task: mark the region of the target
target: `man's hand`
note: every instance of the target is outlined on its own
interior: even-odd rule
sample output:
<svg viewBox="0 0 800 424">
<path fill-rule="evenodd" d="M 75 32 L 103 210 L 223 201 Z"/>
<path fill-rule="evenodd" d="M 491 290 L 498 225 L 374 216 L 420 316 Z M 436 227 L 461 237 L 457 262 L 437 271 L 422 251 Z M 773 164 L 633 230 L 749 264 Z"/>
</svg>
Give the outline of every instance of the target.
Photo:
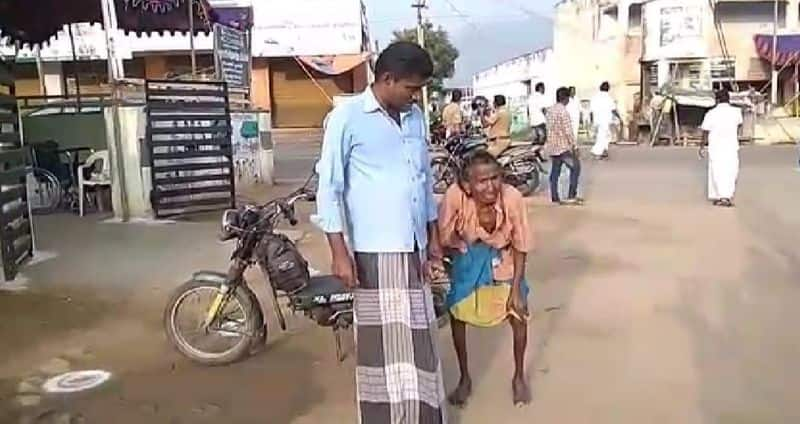
<svg viewBox="0 0 800 424">
<path fill-rule="evenodd" d="M 357 286 L 357 277 L 355 273 L 355 268 L 353 260 L 346 245 L 342 233 L 329 233 L 327 236 L 331 250 L 332 256 L 332 273 L 344 283 L 345 287 L 352 289 Z"/>
<path fill-rule="evenodd" d="M 513 284 L 509 296 L 507 303 L 507 311 L 512 312 L 521 318 L 525 317 L 527 314 L 527 307 L 524 302 L 521 296 L 521 292 L 518 284 Z"/>
<path fill-rule="evenodd" d="M 705 157 L 705 146 L 701 144 L 698 150 L 698 155 L 699 159 L 704 159 Z"/>
<path fill-rule="evenodd" d="M 348 289 L 352 289 L 357 287 L 357 280 L 355 274 L 353 260 L 347 255 L 334 254 L 332 262 L 332 273 L 343 282 Z"/>
</svg>

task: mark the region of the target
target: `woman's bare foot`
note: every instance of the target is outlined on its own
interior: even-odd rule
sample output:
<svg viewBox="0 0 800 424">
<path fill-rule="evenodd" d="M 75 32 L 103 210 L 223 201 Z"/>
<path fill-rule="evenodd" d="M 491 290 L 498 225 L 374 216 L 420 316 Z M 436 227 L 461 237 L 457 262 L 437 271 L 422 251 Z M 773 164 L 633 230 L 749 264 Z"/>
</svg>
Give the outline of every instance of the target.
<svg viewBox="0 0 800 424">
<path fill-rule="evenodd" d="M 448 400 L 451 405 L 458 407 L 463 407 L 466 403 L 468 399 L 471 395 L 472 387 L 471 379 L 468 377 L 464 378 L 462 377 L 456 389 L 448 396 Z"/>
<path fill-rule="evenodd" d="M 517 406 L 525 406 L 531 403 L 531 395 L 529 387 L 527 382 L 524 378 L 520 377 L 515 377 L 512 382 L 512 386 L 514 405 Z"/>
</svg>

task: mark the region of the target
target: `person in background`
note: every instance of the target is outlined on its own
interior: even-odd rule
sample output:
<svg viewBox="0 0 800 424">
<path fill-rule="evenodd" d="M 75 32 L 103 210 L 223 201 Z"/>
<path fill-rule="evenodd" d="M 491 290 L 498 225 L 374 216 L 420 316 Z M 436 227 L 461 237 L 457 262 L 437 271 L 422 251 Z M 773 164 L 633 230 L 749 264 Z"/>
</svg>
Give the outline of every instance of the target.
<svg viewBox="0 0 800 424">
<path fill-rule="evenodd" d="M 436 269 L 442 272 L 442 252 L 438 239 L 437 206 L 433 193 L 423 112 L 413 101 L 433 75 L 433 63 L 428 53 L 415 43 L 398 42 L 390 45 L 379 55 L 375 65 L 375 82 L 365 92 L 332 110 L 327 123 L 318 168 L 317 214 L 311 220 L 325 232 L 332 255 L 332 272 L 349 288 L 353 289 L 356 348 L 356 382 L 359 422 L 363 424 L 439 424 L 446 421 L 444 388 L 436 338 L 438 328 L 429 284 Z M 375 205 L 381 205 L 381 213 L 376 213 Z"/>
<path fill-rule="evenodd" d="M 553 203 L 567 205 L 578 205 L 583 202 L 578 196 L 578 187 L 581 170 L 581 165 L 577 150 L 577 146 L 570 115 L 566 107 L 571 99 L 569 89 L 562 87 L 557 90 L 557 102 L 547 113 L 547 140 L 544 147 L 545 153 L 551 157 L 550 188 L 551 199 Z M 570 173 L 570 179 L 568 199 L 562 202 L 559 193 L 559 181 L 562 165 L 568 166 Z"/>
<path fill-rule="evenodd" d="M 701 149 L 708 144 L 708 196 L 715 206 L 732 207 L 739 169 L 739 151 L 738 128 L 743 122 L 743 117 L 740 109 L 729 104 L 730 98 L 728 90 L 720 90 L 715 93 L 717 105 L 706 113 L 701 126 L 703 133 L 703 142 Z"/>
<path fill-rule="evenodd" d="M 580 101 L 576 97 L 576 88 L 573 86 L 569 86 L 569 102 L 566 107 L 568 112 L 570 116 L 574 137 L 577 142 L 581 120 L 581 108 Z"/>
<path fill-rule="evenodd" d="M 451 101 L 442 109 L 442 123 L 445 127 L 446 135 L 447 138 L 460 134 L 464 132 L 464 118 L 461 105 L 462 94 L 460 90 L 455 89 L 451 91 Z"/>
<path fill-rule="evenodd" d="M 543 144 L 546 137 L 546 117 L 547 109 L 550 105 L 545 96 L 545 92 L 546 88 L 544 83 L 539 82 L 535 86 L 535 92 L 529 97 L 528 106 L 528 115 L 532 133 L 532 139 L 535 144 Z"/>
<path fill-rule="evenodd" d="M 494 98 L 494 109 L 492 113 L 483 120 L 483 126 L 487 128 L 488 144 L 488 151 L 492 156 L 497 157 L 511 145 L 511 136 L 510 132 L 512 120 L 510 112 L 506 106 L 506 98 L 502 95 L 496 95 Z"/>
<path fill-rule="evenodd" d="M 621 122 L 620 116 L 617 110 L 616 102 L 611 96 L 609 92 L 610 86 L 608 82 L 603 82 L 600 86 L 599 91 L 591 100 L 591 117 L 594 127 L 596 133 L 595 138 L 595 142 L 591 150 L 591 152 L 596 159 L 607 158 L 611 139 L 611 127 L 615 117 Z"/>
<path fill-rule="evenodd" d="M 513 187 L 503 183 L 501 168 L 493 156 L 482 151 L 474 154 L 468 161 L 459 182 L 452 185 L 447 191 L 440 205 L 439 225 L 442 244 L 451 259 L 450 279 L 451 287 L 446 301 L 451 314 L 451 330 L 460 370 L 460 382 L 447 399 L 455 406 L 464 406 L 472 392 L 472 381 L 468 367 L 466 325 L 481 327 L 493 327 L 508 321 L 512 330 L 515 368 L 511 385 L 514 405 L 529 404 L 531 396 L 525 373 L 525 353 L 527 344 L 528 296 L 529 289 L 525 279 L 525 268 L 527 253 L 531 247 L 531 235 L 523 196 Z"/>
</svg>

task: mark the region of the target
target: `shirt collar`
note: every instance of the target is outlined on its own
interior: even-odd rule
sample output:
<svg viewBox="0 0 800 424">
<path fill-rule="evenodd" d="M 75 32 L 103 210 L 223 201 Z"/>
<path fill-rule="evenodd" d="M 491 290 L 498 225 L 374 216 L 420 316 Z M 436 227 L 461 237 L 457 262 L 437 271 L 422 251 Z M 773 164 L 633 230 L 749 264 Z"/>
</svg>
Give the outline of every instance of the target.
<svg viewBox="0 0 800 424">
<path fill-rule="evenodd" d="M 383 108 L 378 101 L 371 86 L 369 87 L 363 92 L 363 111 L 366 113 L 370 113 L 378 111 L 383 109 Z"/>
<path fill-rule="evenodd" d="M 366 113 L 371 113 L 381 111 L 388 115 L 388 113 L 382 106 L 377 99 L 375 95 L 372 87 L 368 87 L 362 94 L 363 98 L 363 111 Z M 419 108 L 415 104 L 409 111 L 400 113 L 401 120 L 403 120 L 407 117 L 414 114 Z"/>
</svg>

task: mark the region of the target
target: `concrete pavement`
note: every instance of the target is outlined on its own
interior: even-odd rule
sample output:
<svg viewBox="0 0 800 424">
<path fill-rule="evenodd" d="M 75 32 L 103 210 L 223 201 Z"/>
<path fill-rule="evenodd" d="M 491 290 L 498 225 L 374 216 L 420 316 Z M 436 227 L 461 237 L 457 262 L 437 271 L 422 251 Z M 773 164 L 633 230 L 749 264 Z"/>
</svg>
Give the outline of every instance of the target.
<svg viewBox="0 0 800 424">
<path fill-rule="evenodd" d="M 615 148 L 611 162 L 585 162 L 585 208 L 553 208 L 542 198 L 532 199 L 530 211 L 538 249 L 529 260 L 528 278 L 533 284 L 534 318 L 531 322 L 529 360 L 535 402 L 520 410 L 510 406 L 511 344 L 509 328 L 469 331 L 475 393 L 466 409 L 450 411 L 452 423 L 494 423 L 800 423 L 800 372 L 794 364 L 800 353 L 795 327 L 800 318 L 797 241 L 800 230 L 800 173 L 795 171 L 796 149 L 786 147 L 744 148 L 737 209 L 717 209 L 704 201 L 705 168 L 693 149 Z M 115 273 L 88 274 L 78 269 L 59 274 L 55 264 L 79 264 L 90 257 L 63 254 L 53 262 L 26 270 L 34 287 L 44 287 L 27 294 L 0 294 L 3 340 L 16 340 L 0 349 L 0 421 L 47 410 L 74 414 L 88 423 L 304 423 L 354 422 L 353 362 L 335 363 L 331 333 L 292 316 L 288 335 L 273 330 L 267 350 L 239 364 L 221 368 L 198 368 L 171 352 L 159 327 L 159 313 L 168 289 L 180 283 L 191 269 L 224 267 L 228 246 L 212 244 L 215 224 L 201 222 L 175 225 L 165 230 L 124 230 L 129 243 L 151 240 L 154 248 L 143 257 L 138 249 L 109 252 L 113 257 L 128 255 L 131 261 Z M 113 382 L 100 390 L 74 397 L 44 398 L 37 407 L 22 409 L 13 405 L 13 389 L 45 359 L 65 356 L 73 367 L 105 368 L 115 373 Z M 315 267 L 326 270 L 327 256 L 321 235 L 313 232 L 301 245 Z M 457 382 L 456 365 L 447 330 L 440 338 L 448 389 Z M 119 230 L 82 228 L 77 220 L 67 229 L 63 222 L 50 225 L 70 234 L 96 230 L 120 235 Z M 297 153 L 296 163 L 308 163 L 311 153 Z M 74 361 L 67 351 L 82 348 L 85 354 Z M 282 169 L 290 179 L 303 176 L 294 169 Z M 69 302 L 60 294 L 65 286 L 72 287 Z M 69 246 L 63 242 L 52 247 L 62 252 Z M 113 296 L 122 289 L 126 299 Z"/>
</svg>

